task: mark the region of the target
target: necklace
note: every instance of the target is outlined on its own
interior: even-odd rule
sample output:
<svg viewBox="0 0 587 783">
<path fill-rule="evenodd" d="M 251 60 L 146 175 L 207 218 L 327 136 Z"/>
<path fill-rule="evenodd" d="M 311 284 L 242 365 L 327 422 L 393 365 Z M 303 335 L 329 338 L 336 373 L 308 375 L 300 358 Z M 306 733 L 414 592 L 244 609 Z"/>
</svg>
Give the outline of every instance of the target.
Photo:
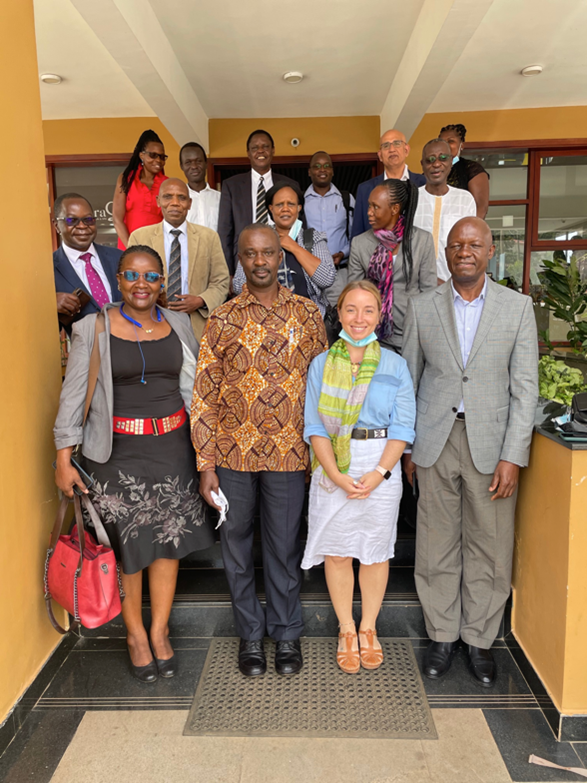
<svg viewBox="0 0 587 783">
<path fill-rule="evenodd" d="M 144 328 L 142 324 L 129 316 L 124 310 L 124 305 L 121 305 L 120 310 L 121 315 L 128 321 L 132 323 L 134 326 L 138 326 L 140 328 Z M 160 323 L 162 319 L 159 309 L 155 306 L 157 317 L 157 322 Z M 150 329 L 145 329 L 145 334 L 151 334 L 154 330 L 154 326 Z M 154 321 L 151 309 L 151 319 L 154 323 Z"/>
<path fill-rule="evenodd" d="M 360 368 L 361 362 L 351 362 L 351 371 L 353 375 L 357 374 Z"/>
</svg>

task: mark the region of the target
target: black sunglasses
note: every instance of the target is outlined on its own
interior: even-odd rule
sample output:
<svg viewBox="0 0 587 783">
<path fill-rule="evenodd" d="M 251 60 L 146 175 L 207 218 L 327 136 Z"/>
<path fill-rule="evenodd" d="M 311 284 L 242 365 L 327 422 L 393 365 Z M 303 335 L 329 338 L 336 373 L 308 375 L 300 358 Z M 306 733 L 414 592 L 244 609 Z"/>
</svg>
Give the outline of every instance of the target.
<svg viewBox="0 0 587 783">
<path fill-rule="evenodd" d="M 88 216 L 81 218 L 73 217 L 70 216 L 66 217 L 60 217 L 55 220 L 60 220 L 65 222 L 69 227 L 76 227 L 82 221 L 87 227 L 92 226 L 96 224 L 96 220 L 95 216 Z"/>
</svg>

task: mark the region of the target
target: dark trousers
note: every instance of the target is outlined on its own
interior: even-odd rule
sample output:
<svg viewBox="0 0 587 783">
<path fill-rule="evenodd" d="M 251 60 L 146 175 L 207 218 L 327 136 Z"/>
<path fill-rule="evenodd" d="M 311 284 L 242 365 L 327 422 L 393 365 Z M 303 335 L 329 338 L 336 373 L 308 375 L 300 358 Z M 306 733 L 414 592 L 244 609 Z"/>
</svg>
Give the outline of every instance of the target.
<svg viewBox="0 0 587 783">
<path fill-rule="evenodd" d="M 242 472 L 218 467 L 217 472 L 220 486 L 229 503 L 227 518 L 220 528 L 223 559 L 230 590 L 237 631 L 241 639 L 250 640 L 263 638 L 266 633 L 275 640 L 297 639 L 303 631 L 302 609 L 299 596 L 301 584 L 301 548 L 299 535 L 305 488 L 305 472 Z M 266 608 L 265 613 L 256 594 L 253 554 L 254 518 L 258 495 L 260 499 L 260 517 Z"/>
</svg>

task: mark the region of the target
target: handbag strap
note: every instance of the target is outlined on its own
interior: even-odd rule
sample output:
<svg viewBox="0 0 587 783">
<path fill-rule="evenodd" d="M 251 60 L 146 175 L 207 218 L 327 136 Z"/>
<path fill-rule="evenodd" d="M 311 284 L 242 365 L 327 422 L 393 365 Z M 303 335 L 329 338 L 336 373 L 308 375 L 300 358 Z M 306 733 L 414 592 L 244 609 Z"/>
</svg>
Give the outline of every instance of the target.
<svg viewBox="0 0 587 783">
<path fill-rule="evenodd" d="M 82 494 L 81 500 L 94 526 L 96 533 L 96 538 L 101 545 L 111 548 L 111 544 L 102 521 L 88 495 Z"/>
<path fill-rule="evenodd" d="M 95 334 L 94 341 L 90 357 L 88 376 L 88 383 L 82 427 L 84 426 L 86 421 L 96 386 L 99 373 L 101 360 L 99 346 L 99 335 L 105 331 L 105 317 L 103 313 L 99 313 L 96 318 L 95 327 Z"/>
<path fill-rule="evenodd" d="M 55 630 L 63 635 L 71 631 L 76 632 L 80 626 L 79 617 L 76 616 L 70 624 L 69 629 L 65 629 L 59 624 L 54 615 L 52 604 L 52 597 L 48 585 L 48 574 L 49 562 L 58 540 L 65 517 L 69 501 L 68 497 L 64 496 L 61 501 L 57 514 L 50 541 L 50 546 L 47 552 L 45 564 L 44 579 L 44 596 L 47 612 L 51 623 Z M 83 560 L 83 556 L 86 546 L 85 532 L 83 524 L 83 520 L 79 496 L 74 493 L 74 503 L 75 519 L 80 547 L 80 557 L 75 579 L 81 574 Z"/>
</svg>

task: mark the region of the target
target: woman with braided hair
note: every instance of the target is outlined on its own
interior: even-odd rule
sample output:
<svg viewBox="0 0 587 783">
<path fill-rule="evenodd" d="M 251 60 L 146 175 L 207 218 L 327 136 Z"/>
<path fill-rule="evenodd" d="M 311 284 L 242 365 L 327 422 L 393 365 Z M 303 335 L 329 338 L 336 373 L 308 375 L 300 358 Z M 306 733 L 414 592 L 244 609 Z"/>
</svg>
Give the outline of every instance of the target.
<svg viewBox="0 0 587 783">
<path fill-rule="evenodd" d="M 348 282 L 367 279 L 376 285 L 382 297 L 382 308 L 381 317 L 376 333 L 382 345 L 401 354 L 403 334 L 403 324 L 409 297 L 435 287 L 437 283 L 436 257 L 432 235 L 428 232 L 414 226 L 413 222 L 418 200 L 418 189 L 412 182 L 395 179 L 387 179 L 370 193 L 368 204 L 368 218 L 371 228 L 353 239 L 348 264 Z"/>
<path fill-rule="evenodd" d="M 140 136 L 127 167 L 117 179 L 113 200 L 113 222 L 119 238 L 118 247 L 125 251 L 131 233 L 136 229 L 161 222 L 163 218 L 161 210 L 157 203 L 157 198 L 161 184 L 167 178 L 164 173 L 164 166 L 168 156 L 158 135 L 153 130 L 146 130 Z"/>
<path fill-rule="evenodd" d="M 489 201 L 489 175 L 482 165 L 475 161 L 460 157 L 464 146 L 467 129 L 463 124 L 451 124 L 442 128 L 439 137 L 449 144 L 453 158 L 453 165 L 447 181 L 449 186 L 469 191 L 475 200 L 477 208 L 477 217 L 484 219 L 487 213 Z"/>
</svg>

